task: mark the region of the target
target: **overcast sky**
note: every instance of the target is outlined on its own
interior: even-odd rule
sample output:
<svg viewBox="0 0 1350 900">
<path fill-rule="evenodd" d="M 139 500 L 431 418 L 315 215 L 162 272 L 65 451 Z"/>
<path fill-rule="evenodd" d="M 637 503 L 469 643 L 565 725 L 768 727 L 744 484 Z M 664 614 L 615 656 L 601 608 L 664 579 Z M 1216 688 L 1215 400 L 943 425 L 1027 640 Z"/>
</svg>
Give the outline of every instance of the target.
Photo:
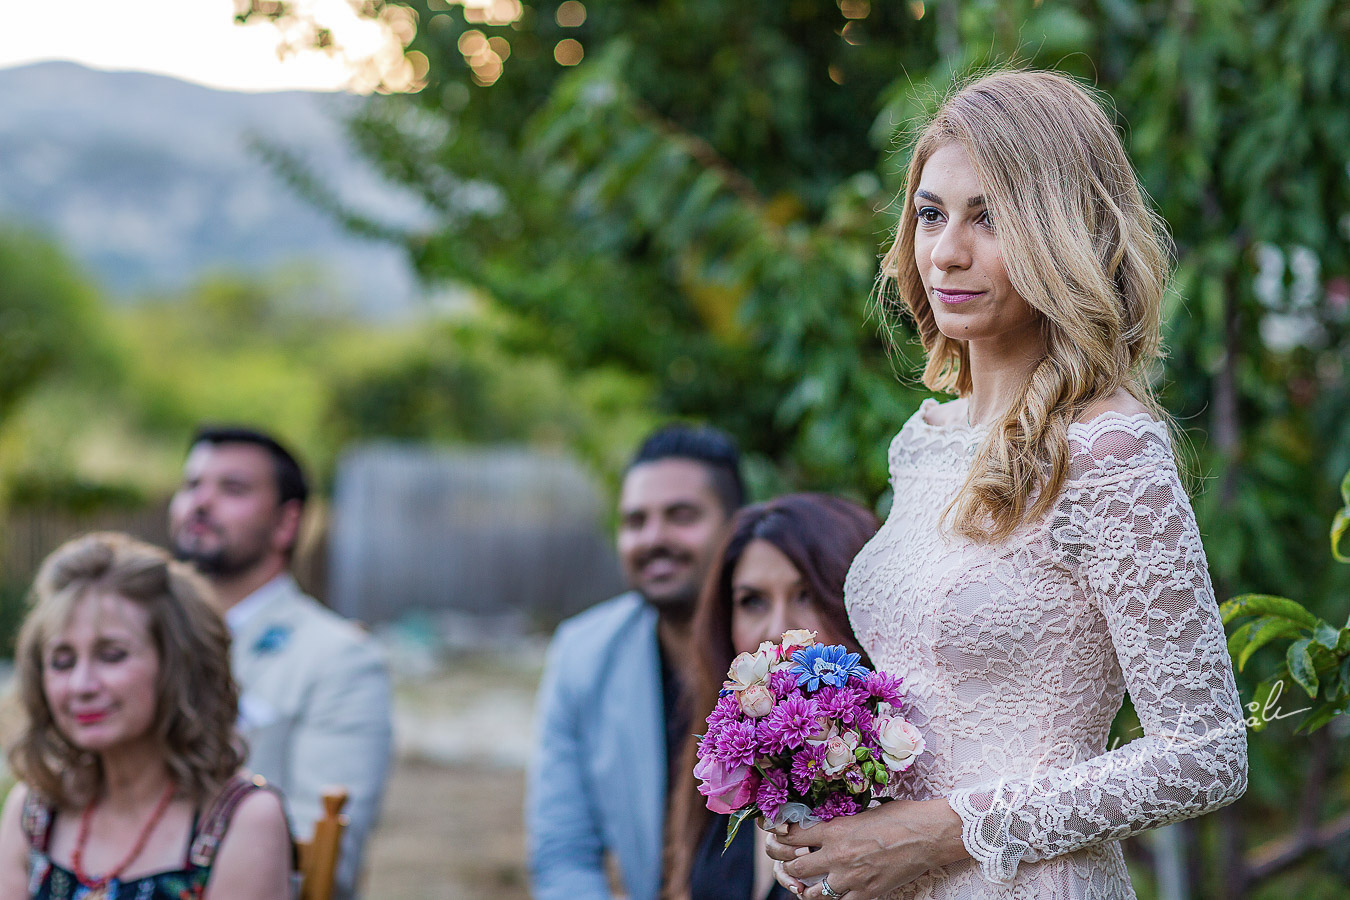
<svg viewBox="0 0 1350 900">
<path fill-rule="evenodd" d="M 218 88 L 252 91 L 293 89 L 332 90 L 340 88 L 347 78 L 346 64 L 317 50 L 278 59 L 279 32 L 269 24 L 240 26 L 233 23 L 234 0 L 58 0 L 0 0 L 0 69 L 45 60 L 69 60 L 100 69 L 142 71 L 169 75 Z M 345 43 L 358 48 L 362 40 L 379 40 L 356 22 Z M 318 6 L 340 16 L 350 13 L 345 0 L 312 0 Z"/>
</svg>

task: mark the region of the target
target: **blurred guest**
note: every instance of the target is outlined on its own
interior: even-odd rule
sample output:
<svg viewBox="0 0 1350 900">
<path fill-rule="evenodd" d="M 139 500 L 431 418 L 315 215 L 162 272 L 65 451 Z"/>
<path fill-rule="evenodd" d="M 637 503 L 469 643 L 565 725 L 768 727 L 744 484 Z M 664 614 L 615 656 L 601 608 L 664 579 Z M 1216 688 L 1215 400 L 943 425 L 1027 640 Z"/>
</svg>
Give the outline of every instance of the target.
<svg viewBox="0 0 1350 900">
<path fill-rule="evenodd" d="M 696 742 L 691 732 L 703 733 L 702 721 L 712 710 L 735 654 L 754 652 L 763 641 L 778 642 L 787 630 L 803 629 L 815 632 L 819 643 L 844 645 L 852 652 L 863 653 L 850 626 L 843 600 L 844 583 L 851 561 L 879 528 L 874 514 L 855 503 L 827 494 L 792 494 L 742 509 L 731 521 L 727 537 L 716 556 L 692 620 L 689 691 L 694 723 L 683 743 L 666 836 L 666 872 L 661 896 L 670 900 L 758 900 L 791 896 L 774 879 L 771 859 L 764 852 L 764 833 L 747 823 L 723 852 L 729 816 L 710 813 L 695 785 Z"/>
<path fill-rule="evenodd" d="M 611 897 L 606 856 L 616 868 L 622 892 L 633 900 L 655 900 L 661 885 L 662 837 L 672 765 L 690 725 L 677 672 L 687 651 L 691 615 L 699 589 L 726 522 L 744 500 L 738 452 L 729 437 L 713 429 L 672 426 L 652 434 L 639 449 L 624 476 L 619 504 L 618 553 L 630 590 L 561 624 L 550 647 L 538 699 L 537 744 L 529 777 L 526 811 L 532 889 L 538 900 Z"/>
<path fill-rule="evenodd" d="M 248 766 L 281 788 L 288 800 L 291 829 L 296 838 L 308 840 L 321 813 L 321 789 L 338 784 L 349 790 L 348 825 L 341 847 L 335 897 L 355 897 L 364 846 L 377 819 L 391 758 L 391 690 L 386 665 L 374 641 L 359 628 L 304 594 L 288 572 L 309 490 L 297 460 L 271 436 L 245 428 L 205 428 L 192 441 L 181 484 L 170 505 L 170 533 L 176 555 L 191 562 L 213 585 L 217 603 L 233 636 L 232 668 L 241 688 L 240 727 L 250 746 Z"/>
<path fill-rule="evenodd" d="M 280 798 L 240 772 L 242 753 L 234 730 L 239 692 L 229 673 L 229 636 L 218 614 L 207 603 L 208 586 L 162 550 L 119 534 L 101 533 L 69 541 L 45 560 L 34 586 L 34 604 L 19 633 L 15 663 L 22 726 L 7 750 L 10 767 L 21 780 L 10 793 L 0 819 L 0 897 L 64 900 L 124 897 L 139 900 L 281 900 L 289 896 L 291 843 Z"/>
</svg>

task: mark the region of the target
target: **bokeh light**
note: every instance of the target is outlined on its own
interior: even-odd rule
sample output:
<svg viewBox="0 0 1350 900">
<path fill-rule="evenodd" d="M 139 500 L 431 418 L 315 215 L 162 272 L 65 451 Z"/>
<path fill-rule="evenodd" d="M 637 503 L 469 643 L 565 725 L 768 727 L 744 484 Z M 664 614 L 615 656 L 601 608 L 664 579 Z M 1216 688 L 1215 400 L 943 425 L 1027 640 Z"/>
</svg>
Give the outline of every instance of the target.
<svg viewBox="0 0 1350 900">
<path fill-rule="evenodd" d="M 457 45 L 472 73 L 474 82 L 480 86 L 489 86 L 499 79 L 504 69 L 503 63 L 510 56 L 511 50 L 509 42 L 504 37 L 496 36 L 489 38 L 482 32 L 476 29 L 472 29 L 460 34 Z"/>
<path fill-rule="evenodd" d="M 925 6 L 922 0 L 913 0 L 909 5 L 911 13 L 916 20 L 921 20 L 925 13 Z"/>
<path fill-rule="evenodd" d="M 838 0 L 838 5 L 842 13 L 846 18 L 855 20 L 866 18 L 870 13 L 871 6 L 869 0 Z"/>
<path fill-rule="evenodd" d="M 585 22 L 587 15 L 586 7 L 578 0 L 566 0 L 557 9 L 555 16 L 558 26 L 572 28 L 579 27 Z"/>
<path fill-rule="evenodd" d="M 524 11 L 520 0 L 462 0 L 465 22 L 498 26 L 508 25 L 520 19 Z"/>
<path fill-rule="evenodd" d="M 560 64 L 566 66 L 575 66 L 583 60 L 584 50 L 579 41 L 569 38 L 559 41 L 554 50 L 554 58 Z"/>
<path fill-rule="evenodd" d="M 475 55 L 488 45 L 487 39 L 483 32 L 475 29 L 471 29 L 461 34 L 456 46 L 466 59 Z"/>
</svg>

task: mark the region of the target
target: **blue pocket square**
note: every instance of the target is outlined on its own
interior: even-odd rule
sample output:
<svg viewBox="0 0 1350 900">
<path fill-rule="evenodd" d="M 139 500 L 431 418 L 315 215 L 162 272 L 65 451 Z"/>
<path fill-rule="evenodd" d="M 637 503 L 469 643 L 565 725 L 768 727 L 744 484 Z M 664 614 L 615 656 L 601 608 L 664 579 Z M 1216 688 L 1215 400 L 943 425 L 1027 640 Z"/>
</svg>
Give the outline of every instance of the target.
<svg viewBox="0 0 1350 900">
<path fill-rule="evenodd" d="M 253 652 L 260 655 L 275 652 L 284 647 L 291 635 L 291 630 L 284 626 L 272 626 L 265 631 L 254 644 L 252 648 Z"/>
</svg>

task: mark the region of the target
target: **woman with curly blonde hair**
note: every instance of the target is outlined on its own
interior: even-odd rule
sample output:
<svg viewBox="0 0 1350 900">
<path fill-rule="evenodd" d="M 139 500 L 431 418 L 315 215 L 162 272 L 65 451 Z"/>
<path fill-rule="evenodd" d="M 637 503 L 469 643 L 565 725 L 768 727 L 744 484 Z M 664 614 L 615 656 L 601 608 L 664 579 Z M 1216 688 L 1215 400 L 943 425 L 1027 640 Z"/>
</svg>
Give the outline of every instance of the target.
<svg viewBox="0 0 1350 900">
<path fill-rule="evenodd" d="M 889 448 L 894 500 L 889 519 L 851 567 L 845 594 L 854 631 L 878 669 L 903 676 L 913 720 L 928 742 L 901 800 L 803 830 L 795 825 L 768 841 L 781 883 L 807 898 L 938 897 L 1133 898 L 1118 839 L 1206 812 L 1236 800 L 1247 784 L 1245 726 L 1198 530 L 1175 463 L 1166 419 L 1152 396 L 1147 368 L 1159 357 L 1161 301 L 1167 280 L 1166 238 L 1107 115 L 1088 90 L 1053 72 L 1001 71 L 969 83 L 941 106 L 913 147 L 896 239 L 883 263 L 878 293 L 885 314 L 899 305 L 912 317 L 927 355 L 924 384 L 958 398 L 941 404 L 926 399 Z M 1108 751 L 1108 729 L 1128 689 L 1144 735 Z"/>
<path fill-rule="evenodd" d="M 9 766 L 22 781 L 10 793 L 0 819 L 0 896 L 68 900 L 122 897 L 227 900 L 281 900 L 289 895 L 290 841 L 280 799 L 239 772 L 244 752 L 234 732 L 239 694 L 229 672 L 229 633 L 206 599 L 208 588 L 193 572 L 163 551 L 120 534 L 99 533 L 69 541 L 45 560 L 33 588 L 33 607 L 20 630 L 15 660 L 20 729 L 7 743 Z"/>
</svg>

